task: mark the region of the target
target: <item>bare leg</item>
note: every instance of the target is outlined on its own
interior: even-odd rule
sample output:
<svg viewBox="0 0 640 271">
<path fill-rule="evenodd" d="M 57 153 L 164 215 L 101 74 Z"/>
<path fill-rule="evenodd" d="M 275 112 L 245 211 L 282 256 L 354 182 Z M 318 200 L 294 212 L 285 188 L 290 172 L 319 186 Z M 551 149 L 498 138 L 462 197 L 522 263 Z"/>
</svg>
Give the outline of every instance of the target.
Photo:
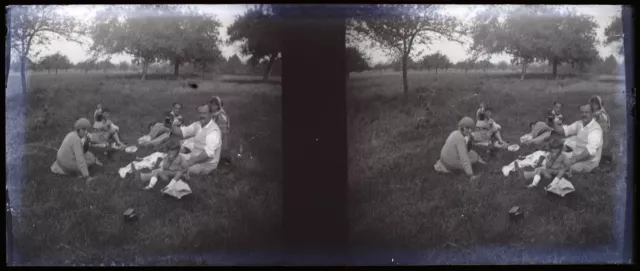
<svg viewBox="0 0 640 271">
<path fill-rule="evenodd" d="M 494 134 L 496 138 L 497 138 L 500 143 L 504 144 L 505 142 L 502 137 L 500 131 L 501 130 L 497 130 Z"/>
<path fill-rule="evenodd" d="M 117 133 L 113 133 L 113 137 L 118 145 L 122 145 L 121 146 L 125 144 L 120 140 L 119 134 L 116 132 Z"/>
</svg>

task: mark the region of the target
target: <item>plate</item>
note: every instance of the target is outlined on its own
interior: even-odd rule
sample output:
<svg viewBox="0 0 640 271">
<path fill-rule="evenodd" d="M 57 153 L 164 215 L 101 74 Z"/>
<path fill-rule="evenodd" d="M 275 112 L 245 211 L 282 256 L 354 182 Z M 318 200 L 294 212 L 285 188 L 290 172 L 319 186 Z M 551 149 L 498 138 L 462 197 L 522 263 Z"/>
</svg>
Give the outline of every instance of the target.
<svg viewBox="0 0 640 271">
<path fill-rule="evenodd" d="M 129 153 L 133 153 L 137 151 L 137 147 L 135 146 L 130 146 L 126 148 L 125 147 L 125 152 Z"/>
<path fill-rule="evenodd" d="M 506 148 L 510 151 L 514 152 L 518 151 L 520 147 L 518 146 L 520 145 L 514 144 L 509 146 Z"/>
</svg>

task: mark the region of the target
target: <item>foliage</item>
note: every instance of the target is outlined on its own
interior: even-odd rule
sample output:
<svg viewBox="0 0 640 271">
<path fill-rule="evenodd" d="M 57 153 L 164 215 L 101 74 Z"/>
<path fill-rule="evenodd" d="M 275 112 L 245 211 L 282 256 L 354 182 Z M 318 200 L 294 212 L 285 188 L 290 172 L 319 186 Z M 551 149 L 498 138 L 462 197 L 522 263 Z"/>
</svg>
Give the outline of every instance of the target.
<svg viewBox="0 0 640 271">
<path fill-rule="evenodd" d="M 605 42 L 604 40 L 605 45 L 608 45 L 616 43 L 620 45 L 618 50 L 619 54 L 623 54 L 623 44 L 622 46 L 624 36 L 622 20 L 621 16 L 616 16 L 613 20 L 605 29 L 604 36 L 605 34 Z"/>
<path fill-rule="evenodd" d="M 355 8 L 353 18 L 349 18 L 349 27 L 348 32 L 372 42 L 374 46 L 382 48 L 390 55 L 402 61 L 403 87 L 404 93 L 408 93 L 409 87 L 407 77 L 407 70 L 410 59 L 421 53 L 413 50 L 416 44 L 429 45 L 436 39 L 443 38 L 460 42 L 459 35 L 461 34 L 460 23 L 455 17 L 444 15 L 438 5 L 386 4 L 372 5 L 362 6 Z"/>
<path fill-rule="evenodd" d="M 361 72 L 370 69 L 369 62 L 365 54 L 356 47 L 351 46 L 346 48 L 347 71 L 347 74 L 351 72 Z"/>
<path fill-rule="evenodd" d="M 16 52 L 21 64 L 21 73 L 22 89 L 23 93 L 27 94 L 26 77 L 26 64 L 28 58 L 34 58 L 38 56 L 40 52 L 32 50 L 33 45 L 39 45 L 45 48 L 51 44 L 51 40 L 57 37 L 72 41 L 78 41 L 78 35 L 83 33 L 77 21 L 60 13 L 57 6 L 32 5 L 34 6 L 12 6 L 9 10 L 11 13 L 10 45 L 12 50 Z"/>
<path fill-rule="evenodd" d="M 249 9 L 242 15 L 237 17 L 233 24 L 231 24 L 227 30 L 229 37 L 228 44 L 241 43 L 241 51 L 243 55 L 251 56 L 249 63 L 255 66 L 263 62 L 267 62 L 263 76 L 263 80 L 268 80 L 269 75 L 275 61 L 281 57 L 282 46 L 281 41 L 282 23 L 277 13 L 277 9 L 272 8 L 268 5 L 259 5 Z"/>
</svg>

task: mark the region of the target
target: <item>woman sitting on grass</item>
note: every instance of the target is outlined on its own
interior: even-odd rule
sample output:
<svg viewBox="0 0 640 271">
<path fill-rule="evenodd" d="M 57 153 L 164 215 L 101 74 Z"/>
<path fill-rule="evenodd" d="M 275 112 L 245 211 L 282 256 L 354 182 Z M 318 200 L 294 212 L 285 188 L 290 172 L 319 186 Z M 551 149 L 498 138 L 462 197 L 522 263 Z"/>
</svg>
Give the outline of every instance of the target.
<svg viewBox="0 0 640 271">
<path fill-rule="evenodd" d="M 95 165 L 102 165 L 94 155 L 90 152 L 85 138 L 91 125 L 88 119 L 82 118 L 77 120 L 74 126 L 74 130 L 66 135 L 60 147 L 57 152 L 56 160 L 50 168 L 52 173 L 62 175 L 75 174 L 79 173 L 81 177 L 86 178 L 87 182 L 95 179 L 89 175 L 89 166 Z"/>
<path fill-rule="evenodd" d="M 127 146 L 122 142 L 118 133 L 119 127 L 112 123 L 109 119 L 109 111 L 107 108 L 103 108 L 101 113 L 96 116 L 96 121 L 93 126 L 94 131 L 89 135 L 92 144 L 96 145 L 100 147 L 109 147 L 112 142 L 117 144 L 116 148 L 123 148 Z"/>
<path fill-rule="evenodd" d="M 611 153 L 609 149 L 609 142 L 610 140 L 609 133 L 611 129 L 610 119 L 608 114 L 603 106 L 603 102 L 601 96 L 594 96 L 589 99 L 593 112 L 594 118 L 600 126 L 603 132 L 603 142 L 602 157 L 606 160 L 611 161 Z"/>
<path fill-rule="evenodd" d="M 494 121 L 492 117 L 492 109 L 488 107 L 484 109 L 484 113 L 478 113 L 478 119 L 476 125 L 476 130 L 473 134 L 473 137 L 477 143 L 484 142 L 489 142 L 490 145 L 492 141 L 497 141 L 501 145 L 506 146 L 507 142 L 502 139 L 501 132 L 501 126 Z"/>
<path fill-rule="evenodd" d="M 463 117 L 458 124 L 458 129 L 452 132 L 447 139 L 441 151 L 440 159 L 436 163 L 434 166 L 435 170 L 442 173 L 449 173 L 453 170 L 463 170 L 471 180 L 477 179 L 479 175 L 474 175 L 472 165 L 476 163 L 485 163 L 475 151 L 467 149 L 467 140 L 474 126 L 473 120 L 468 117 Z"/>
<path fill-rule="evenodd" d="M 227 163 L 231 163 L 231 156 L 229 153 L 228 145 L 230 128 L 230 120 L 226 112 L 223 107 L 223 103 L 220 97 L 214 96 L 209 99 L 209 104 L 214 112 L 213 119 L 216 124 L 217 124 L 221 131 L 222 138 L 221 157 L 221 161 Z"/>
</svg>

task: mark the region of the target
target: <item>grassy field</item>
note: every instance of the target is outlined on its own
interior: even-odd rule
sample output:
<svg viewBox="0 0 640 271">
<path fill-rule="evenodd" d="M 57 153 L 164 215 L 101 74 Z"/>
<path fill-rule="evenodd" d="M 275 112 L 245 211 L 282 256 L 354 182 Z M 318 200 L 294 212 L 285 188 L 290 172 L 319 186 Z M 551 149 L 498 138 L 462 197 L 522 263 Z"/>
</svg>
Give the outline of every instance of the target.
<svg viewBox="0 0 640 271">
<path fill-rule="evenodd" d="M 529 75 L 527 80 L 520 81 L 517 74 L 410 73 L 409 78 L 411 93 L 408 100 L 402 98 L 402 77 L 398 74 L 373 72 L 352 75 L 348 86 L 349 171 L 349 216 L 351 243 L 355 253 L 393 252 L 397 255 L 411 252 L 423 256 L 418 262 L 435 264 L 460 263 L 554 263 L 596 260 L 583 251 L 581 255 L 557 254 L 553 257 L 539 257 L 539 250 L 601 248 L 598 257 L 619 258 L 621 222 L 626 185 L 618 180 L 624 178 L 625 161 L 620 139 L 626 139 L 626 120 L 625 97 L 622 93 L 623 81 L 616 77 L 582 78 L 569 76 L 556 81 L 547 79 L 548 75 Z M 464 116 L 474 117 L 480 102 L 484 100 L 494 109 L 494 118 L 503 128 L 503 137 L 510 142 L 517 142 L 520 136 L 530 131 L 528 123 L 542 118 L 555 99 L 564 103 L 564 115 L 567 121 L 579 120 L 578 106 L 585 103 L 594 94 L 600 94 L 612 119 L 612 133 L 616 152 L 613 163 L 603 164 L 597 173 L 575 176 L 571 180 L 577 191 L 562 198 L 548 194 L 542 189 L 551 181 L 543 179 L 535 190 L 526 190 L 526 180 L 503 176 L 498 170 L 521 154 L 530 154 L 534 149 L 523 148 L 517 153 L 503 151 L 492 157 L 481 151 L 481 155 L 489 164 L 473 168 L 483 174 L 479 181 L 472 183 L 463 175 L 439 175 L 433 169 L 446 138 L 456 127 L 458 120 Z M 508 218 L 508 210 L 515 205 L 520 206 L 526 214 L 521 224 L 511 224 Z M 439 258 L 424 252 L 430 251 L 448 255 Z M 505 251 L 517 252 L 506 256 Z"/>
<path fill-rule="evenodd" d="M 7 92 L 7 154 L 8 186 L 13 212 L 12 229 L 15 261 L 19 265 L 101 265 L 140 264 L 147 265 L 252 262 L 250 254 L 279 249 L 281 222 L 281 92 L 279 80 L 263 83 L 256 77 L 217 76 L 206 80 L 192 79 L 199 84 L 197 89 L 186 87 L 186 81 L 161 80 L 161 75 L 150 75 L 147 81 L 139 81 L 136 75 L 67 73 L 50 74 L 45 73 L 32 74 L 29 78 L 29 94 L 25 106 L 19 96 L 19 76 L 11 75 Z M 141 148 L 136 154 L 119 153 L 109 159 L 101 152 L 94 152 L 105 165 L 92 171 L 98 178 L 89 183 L 79 179 L 52 175 L 48 167 L 55 161 L 56 150 L 66 134 L 71 130 L 76 119 L 83 117 L 91 118 L 98 101 L 111 110 L 112 121 L 120 127 L 120 135 L 126 143 L 135 144 L 138 138 L 147 133 L 150 121 L 160 120 L 176 100 L 184 105 L 183 114 L 189 123 L 198 119 L 196 108 L 213 95 L 221 96 L 231 121 L 230 147 L 236 154 L 241 141 L 243 145 L 243 156 L 235 159 L 233 169 L 227 173 L 215 173 L 206 177 L 195 177 L 189 182 L 194 193 L 180 200 L 160 195 L 159 190 L 167 184 L 161 182 L 151 191 L 143 191 L 129 176 L 122 180 L 117 173 L 118 168 L 126 165 L 137 156 L 144 157 L 154 150 Z M 123 211 L 133 207 L 139 215 L 138 221 L 128 223 L 123 220 Z M 206 254 L 216 254 L 216 258 L 201 258 Z M 23 151 L 19 148 L 22 143 L 27 144 Z M 42 113 L 46 105 L 49 114 Z"/>
</svg>

